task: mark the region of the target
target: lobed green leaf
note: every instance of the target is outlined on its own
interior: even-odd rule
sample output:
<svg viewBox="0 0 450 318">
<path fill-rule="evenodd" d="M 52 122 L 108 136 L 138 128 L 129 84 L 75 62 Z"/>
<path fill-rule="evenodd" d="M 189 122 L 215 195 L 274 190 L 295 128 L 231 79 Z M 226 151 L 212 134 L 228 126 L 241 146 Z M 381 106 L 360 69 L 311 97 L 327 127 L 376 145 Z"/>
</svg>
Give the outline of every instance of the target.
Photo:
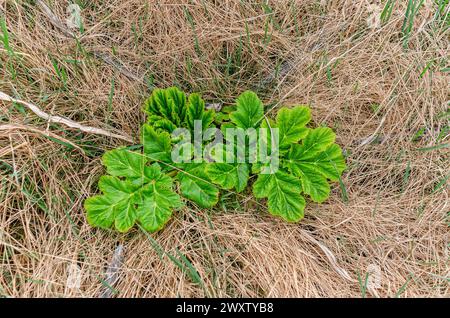
<svg viewBox="0 0 450 318">
<path fill-rule="evenodd" d="M 271 214 L 278 216 L 289 222 L 296 222 L 300 220 L 304 217 L 304 210 L 306 203 L 304 198 L 301 194 L 302 191 L 299 179 L 291 175 L 284 171 L 280 170 L 273 174 L 260 174 L 253 186 L 253 192 L 256 198 L 268 198 L 268 207 Z"/>
<path fill-rule="evenodd" d="M 252 128 L 258 126 L 264 115 L 263 105 L 261 101 L 255 93 L 251 91 L 246 91 L 239 96 L 236 102 L 237 107 L 236 111 L 232 112 L 230 115 L 230 119 L 237 127 L 246 129 L 247 128 Z"/>
<path fill-rule="evenodd" d="M 193 163 L 189 164 L 186 164 L 184 170 L 179 172 L 178 173 L 177 177 L 180 182 L 180 186 L 181 194 L 186 198 L 193 201 L 201 207 L 204 208 L 209 208 L 213 206 L 218 202 L 219 194 L 219 189 L 212 184 L 206 172 L 206 163 L 198 164 Z"/>
</svg>

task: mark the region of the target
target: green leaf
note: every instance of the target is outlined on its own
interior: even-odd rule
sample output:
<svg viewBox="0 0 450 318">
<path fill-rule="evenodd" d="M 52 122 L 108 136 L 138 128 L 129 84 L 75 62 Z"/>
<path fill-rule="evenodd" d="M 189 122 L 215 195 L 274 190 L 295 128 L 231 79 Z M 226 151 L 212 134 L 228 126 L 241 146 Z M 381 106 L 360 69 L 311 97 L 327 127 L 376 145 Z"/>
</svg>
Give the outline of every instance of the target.
<svg viewBox="0 0 450 318">
<path fill-rule="evenodd" d="M 164 118 L 162 118 L 160 117 L 153 121 L 152 120 L 148 120 L 148 123 L 155 128 L 156 131 L 165 131 L 171 133 L 177 128 L 177 126 L 169 120 Z"/>
<path fill-rule="evenodd" d="M 169 133 L 165 132 L 156 132 L 153 127 L 145 123 L 142 127 L 141 139 L 144 149 L 144 153 L 150 160 L 155 161 L 171 162 L 171 141 Z"/>
<path fill-rule="evenodd" d="M 172 215 L 173 208 L 177 208 L 182 205 L 180 198 L 176 193 L 171 190 L 170 186 L 172 181 L 169 177 L 162 175 L 156 182 L 152 182 L 145 186 L 142 191 L 142 196 L 138 202 L 140 202 L 139 208 L 137 210 L 137 218 L 144 229 L 151 232 L 155 232 L 161 229 L 168 221 Z"/>
<path fill-rule="evenodd" d="M 115 228 L 120 232 L 124 233 L 131 229 L 135 223 L 137 216 L 136 209 L 134 204 L 131 199 L 119 201 L 115 206 L 114 210 L 115 218 Z"/>
<path fill-rule="evenodd" d="M 214 119 L 215 114 L 214 110 L 205 110 L 205 103 L 198 93 L 190 94 L 188 101 L 187 110 L 186 122 L 188 127 L 191 131 L 194 130 L 194 121 L 199 119 L 202 123 L 202 130 L 204 130 L 210 126 Z"/>
<path fill-rule="evenodd" d="M 229 120 L 229 114 L 228 114 L 221 112 L 217 112 L 215 118 L 215 123 L 220 126 L 224 122 Z"/>
<path fill-rule="evenodd" d="M 106 167 L 109 174 L 113 176 L 121 176 L 125 177 L 134 178 L 141 177 L 143 174 L 144 167 L 147 161 L 145 157 L 142 154 L 121 148 L 119 148 L 107 152 L 103 155 L 102 162 Z"/>
<path fill-rule="evenodd" d="M 303 153 L 307 154 L 307 156 L 314 157 L 318 152 L 323 151 L 333 144 L 335 140 L 335 135 L 331 128 L 325 127 L 321 127 L 310 130 L 308 134 L 304 140 L 302 149 Z"/>
<path fill-rule="evenodd" d="M 253 186 L 253 192 L 257 198 L 268 197 L 268 204 L 269 212 L 274 215 L 279 216 L 289 222 L 296 222 L 300 220 L 304 217 L 304 210 L 306 203 L 304 198 L 301 194 L 302 191 L 299 179 L 283 171 L 280 170 L 273 174 L 260 174 Z"/>
<path fill-rule="evenodd" d="M 288 155 L 287 165 L 292 173 L 299 176 L 299 170 L 305 167 L 312 169 L 323 176 L 332 181 L 337 181 L 346 167 L 345 160 L 342 154 L 341 148 L 338 145 L 334 144 L 324 151 L 320 152 L 314 152 L 305 150 L 305 145 L 294 145 Z"/>
<path fill-rule="evenodd" d="M 237 127 L 246 129 L 247 128 L 252 128 L 257 127 L 259 123 L 262 119 L 264 115 L 264 111 L 262 102 L 254 92 L 250 91 L 246 91 L 239 96 L 236 102 L 237 106 L 237 110 L 230 114 L 230 119 Z"/>
<path fill-rule="evenodd" d="M 152 124 L 160 120 L 165 120 L 165 127 L 173 127 L 172 126 L 178 127 L 185 118 L 186 112 L 186 97 L 184 93 L 175 87 L 164 89 L 154 89 L 150 98 L 145 101 L 144 106 L 144 111 L 149 115 L 148 122 Z M 168 123 L 172 123 L 172 125 Z"/>
<path fill-rule="evenodd" d="M 345 159 L 343 155 L 342 150 L 338 144 L 334 144 L 327 149 L 319 154 L 316 158 L 313 165 L 317 171 L 332 181 L 337 181 L 340 177 L 346 168 Z"/>
<path fill-rule="evenodd" d="M 126 232 L 132 228 L 137 221 L 145 229 L 153 232 L 161 229 L 170 218 L 172 210 L 181 206 L 181 202 L 179 196 L 172 190 L 173 186 L 171 178 L 163 174 L 158 164 L 144 167 L 144 178 L 141 178 L 141 184 L 135 183 L 126 179 L 122 180 L 115 176 L 101 176 L 99 183 L 99 188 L 103 193 L 103 195 L 98 195 L 87 199 L 84 205 L 87 212 L 87 217 L 88 221 L 91 225 L 103 228 L 109 228 L 114 224 L 115 228 L 120 232 Z"/>
<path fill-rule="evenodd" d="M 298 106 L 291 109 L 285 108 L 281 108 L 278 112 L 276 121 L 276 125 L 279 129 L 279 142 L 280 148 L 289 148 L 292 143 L 295 143 L 304 138 L 308 135 L 308 128 L 304 127 L 311 120 L 310 108 L 303 106 Z"/>
<path fill-rule="evenodd" d="M 175 87 L 172 87 L 165 90 L 168 97 L 168 99 L 172 101 L 173 105 L 171 111 L 172 109 L 171 117 L 175 119 L 174 124 L 179 125 L 184 121 L 186 114 L 186 96 L 184 92 Z"/>
<path fill-rule="evenodd" d="M 288 155 L 286 165 L 293 174 L 301 179 L 302 188 L 305 193 L 311 196 L 314 201 L 321 202 L 328 198 L 330 191 L 330 187 L 327 180 L 337 181 L 346 167 L 344 158 L 340 147 L 335 144 L 330 144 L 330 140 L 334 141 L 334 136 L 324 134 L 325 129 L 318 128 L 312 131 L 313 132 L 320 129 L 319 133 L 310 133 L 304 141 L 302 145 L 293 145 Z M 322 145 L 319 140 L 323 141 Z"/>
<path fill-rule="evenodd" d="M 131 203 L 131 199 L 137 187 L 128 181 L 121 180 L 117 177 L 111 176 L 102 176 L 99 181 L 99 188 L 105 194 L 88 198 L 85 202 L 84 206 L 87 212 L 87 217 L 88 221 L 91 225 L 103 228 L 109 228 L 114 221 L 117 230 L 124 232 L 131 228 L 134 223 L 135 214 Z M 129 225 L 131 219 L 133 220 L 133 224 Z"/>
<path fill-rule="evenodd" d="M 237 165 L 237 177 L 238 179 L 235 188 L 237 192 L 242 192 L 246 187 L 248 182 L 250 171 L 249 165 L 245 163 L 242 163 Z"/>
<path fill-rule="evenodd" d="M 116 203 L 123 200 L 128 199 L 135 191 L 138 187 L 137 185 L 133 185 L 130 181 L 126 180 L 122 180 L 115 176 L 102 176 L 99 181 L 98 186 L 101 191 L 106 195 L 112 196 L 112 200 Z"/>
<path fill-rule="evenodd" d="M 330 191 L 330 186 L 328 183 L 327 179 L 320 174 L 318 174 L 316 170 L 310 166 L 303 166 L 302 169 L 299 169 L 297 175 L 301 181 L 303 192 L 311 196 L 312 200 L 320 203 L 324 201 L 328 198 Z"/>
<path fill-rule="evenodd" d="M 186 198 L 193 201 L 203 208 L 208 208 L 214 206 L 218 202 L 219 190 L 211 183 L 205 170 L 206 168 L 206 164 L 195 164 L 191 163 L 185 165 L 185 170 L 178 172 L 177 178 L 179 178 L 181 194 Z"/>
<path fill-rule="evenodd" d="M 271 174 L 259 174 L 257 179 L 255 183 L 253 185 L 253 192 L 256 198 L 264 198 L 269 196 L 271 188 L 273 187 L 273 175 Z"/>
<path fill-rule="evenodd" d="M 84 207 L 87 212 L 87 219 L 89 224 L 105 229 L 107 229 L 111 227 L 114 221 L 114 198 L 110 196 L 101 195 L 97 195 L 87 198 L 84 203 Z"/>
<path fill-rule="evenodd" d="M 211 181 L 219 185 L 225 189 L 230 189 L 235 188 L 237 192 L 243 191 L 246 187 L 249 176 L 249 169 L 248 164 L 244 163 L 231 164 L 227 163 L 213 163 L 208 165 L 207 166 L 206 171 Z"/>
</svg>

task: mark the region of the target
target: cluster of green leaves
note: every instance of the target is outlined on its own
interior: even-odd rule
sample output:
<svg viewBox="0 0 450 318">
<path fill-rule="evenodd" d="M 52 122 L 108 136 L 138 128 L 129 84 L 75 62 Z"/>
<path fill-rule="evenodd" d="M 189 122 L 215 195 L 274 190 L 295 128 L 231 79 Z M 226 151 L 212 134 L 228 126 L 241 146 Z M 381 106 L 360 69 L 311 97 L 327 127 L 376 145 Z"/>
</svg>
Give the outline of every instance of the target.
<svg viewBox="0 0 450 318">
<path fill-rule="evenodd" d="M 346 167 L 341 148 L 335 142 L 335 134 L 329 127 L 321 127 L 313 129 L 305 127 L 311 118 L 310 109 L 305 106 L 298 106 L 290 109 L 282 107 L 277 114 L 276 121 L 268 125 L 279 128 L 279 167 L 276 172 L 269 174 L 259 174 L 253 186 L 253 192 L 256 198 L 267 198 L 269 211 L 274 215 L 279 216 L 288 221 L 294 222 L 303 218 L 306 201 L 303 195 L 307 195 L 315 202 L 321 203 L 328 198 L 330 191 L 330 185 L 328 181 L 337 181 Z M 261 165 L 255 165 L 253 171 L 257 173 L 261 171 Z"/>
<path fill-rule="evenodd" d="M 101 177 L 98 186 L 102 194 L 88 198 L 85 202 L 88 222 L 92 225 L 103 228 L 110 228 L 114 225 L 119 232 L 126 232 L 138 222 L 145 230 L 152 232 L 160 230 L 170 218 L 174 210 L 182 206 L 182 197 L 204 208 L 210 208 L 217 204 L 221 190 L 240 192 L 246 190 L 251 173 L 257 177 L 253 185 L 253 192 L 256 198 L 267 198 L 269 212 L 291 222 L 299 221 L 304 216 L 305 200 L 304 195 L 308 195 L 314 202 L 323 202 L 329 195 L 330 189 L 329 180 L 337 181 L 345 168 L 345 163 L 340 147 L 334 143 L 336 137 L 330 128 L 322 127 L 313 129 L 306 126 L 312 117 L 308 107 L 281 108 L 274 121 L 265 117 L 263 104 L 254 92 L 248 91 L 240 95 L 233 107 L 225 107 L 219 114 L 205 108 L 205 103 L 198 94 L 190 94 L 188 98 L 181 90 L 174 88 L 156 89 L 143 106 L 148 119 L 142 126 L 140 135 L 142 148 L 138 150 L 119 148 L 106 152 L 103 156 L 102 161 L 107 170 L 107 175 Z M 203 131 L 211 127 L 248 129 L 253 128 L 279 128 L 279 146 L 275 156 L 279 163 L 279 169 L 270 173 L 263 172 L 269 167 L 267 163 L 236 162 L 232 163 L 203 161 L 190 163 L 176 163 L 172 161 L 171 152 L 173 148 L 180 140 L 170 134 L 177 128 L 185 128 L 193 134 L 195 121 L 201 121 Z M 270 133 L 265 140 L 270 147 L 273 139 Z M 187 156 L 192 158 L 193 154 L 188 152 Z"/>
</svg>

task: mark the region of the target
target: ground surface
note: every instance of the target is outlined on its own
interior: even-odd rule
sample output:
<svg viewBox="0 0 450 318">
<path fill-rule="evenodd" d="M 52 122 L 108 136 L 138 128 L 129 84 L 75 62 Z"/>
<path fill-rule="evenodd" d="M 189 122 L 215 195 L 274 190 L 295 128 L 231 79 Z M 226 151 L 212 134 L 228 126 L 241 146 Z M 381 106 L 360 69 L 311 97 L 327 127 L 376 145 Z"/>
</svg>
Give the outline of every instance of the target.
<svg viewBox="0 0 450 318">
<path fill-rule="evenodd" d="M 228 197 L 212 212 L 189 205 L 182 209 L 162 232 L 148 236 L 137 228 L 127 234 L 94 229 L 87 224 L 82 204 L 85 198 L 97 192 L 96 182 L 103 171 L 100 158 L 103 151 L 131 142 L 84 132 L 61 124 L 49 123 L 18 103 L 0 102 L 0 294 L 7 296 L 97 296 L 101 294 L 138 297 L 172 296 L 369 297 L 449 296 L 449 91 L 449 1 L 406 1 L 270 1 L 264 5 L 256 1 L 74 1 L 81 6 L 82 29 L 66 30 L 71 21 L 68 1 L 32 1 L 1 1 L 0 6 L 3 23 L 0 42 L 1 92 L 36 105 L 49 114 L 63 116 L 80 123 L 131 136 L 137 144 L 140 124 L 144 119 L 140 106 L 154 87 L 178 86 L 188 92 L 199 91 L 209 101 L 227 105 L 244 90 L 255 89 L 266 104 L 289 105 L 310 104 L 316 125 L 325 124 L 335 129 L 338 143 L 346 150 L 348 168 L 343 177 L 343 185 L 335 184 L 330 199 L 322 204 L 308 203 L 305 220 L 298 224 L 288 224 L 271 216 L 250 199 Z M 106 288 L 105 273 L 114 258 L 121 269 L 107 280 L 115 290 Z M 192 267 L 183 272 L 171 256 L 179 258 L 182 253 Z M 158 257 L 159 248 L 167 252 Z"/>
</svg>

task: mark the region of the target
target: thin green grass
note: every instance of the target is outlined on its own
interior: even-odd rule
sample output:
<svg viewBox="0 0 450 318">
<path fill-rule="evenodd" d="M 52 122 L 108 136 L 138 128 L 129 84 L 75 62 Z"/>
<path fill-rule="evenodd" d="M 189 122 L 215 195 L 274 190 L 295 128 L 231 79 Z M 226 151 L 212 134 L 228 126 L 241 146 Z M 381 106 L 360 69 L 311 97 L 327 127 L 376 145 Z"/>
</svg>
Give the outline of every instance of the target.
<svg viewBox="0 0 450 318">
<path fill-rule="evenodd" d="M 183 8 L 185 15 L 186 18 L 191 27 L 193 33 L 194 39 L 194 47 L 198 57 L 201 57 L 202 56 L 202 52 L 200 48 L 199 42 L 197 34 L 194 20 L 189 10 L 185 7 L 183 7 Z"/>
<path fill-rule="evenodd" d="M 109 125 L 111 121 L 111 115 L 113 111 L 113 101 L 115 93 L 115 79 L 113 76 L 111 79 L 110 91 L 108 95 L 108 100 L 107 113 L 106 120 Z"/>
<path fill-rule="evenodd" d="M 68 78 L 67 72 L 64 66 L 60 65 L 60 64 L 57 59 L 56 59 L 52 56 L 50 56 L 50 59 L 55 72 L 56 72 L 57 76 L 61 82 L 64 89 L 65 90 L 67 90 L 67 86 Z"/>
<path fill-rule="evenodd" d="M 9 56 L 14 56 L 15 54 L 11 46 L 10 47 L 10 42 L 9 38 L 10 38 L 8 30 L 6 25 L 6 21 L 4 17 L 0 17 L 0 29 L 2 33 L 0 36 L 0 39 Z"/>
<path fill-rule="evenodd" d="M 95 274 L 96 278 L 100 281 L 102 285 L 110 291 L 112 295 L 119 295 L 120 293 L 120 291 L 112 286 L 104 279 L 98 275 Z"/>
<path fill-rule="evenodd" d="M 402 35 L 403 39 L 403 46 L 405 49 L 408 48 L 409 40 L 411 36 L 413 30 L 414 20 L 417 15 L 420 8 L 424 2 L 424 0 L 408 0 L 408 3 L 404 19 L 401 30 Z"/>
<path fill-rule="evenodd" d="M 409 283 L 412 278 L 411 275 L 407 278 L 406 282 L 399 288 L 399 289 L 396 293 L 394 297 L 397 298 L 398 298 L 405 292 L 407 287 Z"/>
<path fill-rule="evenodd" d="M 416 150 L 423 152 L 431 151 L 445 148 L 449 148 L 450 147 L 450 143 L 443 143 L 434 146 L 419 148 Z"/>
<path fill-rule="evenodd" d="M 409 182 L 411 171 L 411 162 L 409 161 L 407 162 L 407 166 L 406 168 L 403 176 L 402 187 L 401 192 L 404 193 L 406 189 Z"/>
<path fill-rule="evenodd" d="M 439 192 L 439 191 L 444 189 L 447 184 L 447 182 L 450 178 L 450 174 L 448 174 L 448 175 L 441 179 L 435 186 L 432 191 L 432 194 Z"/>
<path fill-rule="evenodd" d="M 380 16 L 380 20 L 383 25 L 387 23 L 390 20 L 392 13 L 396 0 L 388 0 L 385 5 L 382 11 Z"/>
<path fill-rule="evenodd" d="M 357 277 L 360 290 L 362 299 L 363 298 L 366 298 L 367 291 L 367 287 L 369 275 L 369 273 L 366 273 L 364 280 L 364 282 L 362 279 L 360 274 L 358 273 L 357 272 Z"/>
<path fill-rule="evenodd" d="M 176 266 L 195 284 L 201 286 L 206 292 L 205 285 L 203 281 L 198 272 L 193 265 L 185 255 L 177 248 L 175 248 L 176 256 L 175 256 L 168 252 L 164 250 L 162 246 L 153 238 L 152 238 L 148 232 L 143 229 L 140 225 L 138 225 L 141 230 L 150 242 L 152 246 L 162 261 L 165 254 L 172 262 Z"/>
</svg>

